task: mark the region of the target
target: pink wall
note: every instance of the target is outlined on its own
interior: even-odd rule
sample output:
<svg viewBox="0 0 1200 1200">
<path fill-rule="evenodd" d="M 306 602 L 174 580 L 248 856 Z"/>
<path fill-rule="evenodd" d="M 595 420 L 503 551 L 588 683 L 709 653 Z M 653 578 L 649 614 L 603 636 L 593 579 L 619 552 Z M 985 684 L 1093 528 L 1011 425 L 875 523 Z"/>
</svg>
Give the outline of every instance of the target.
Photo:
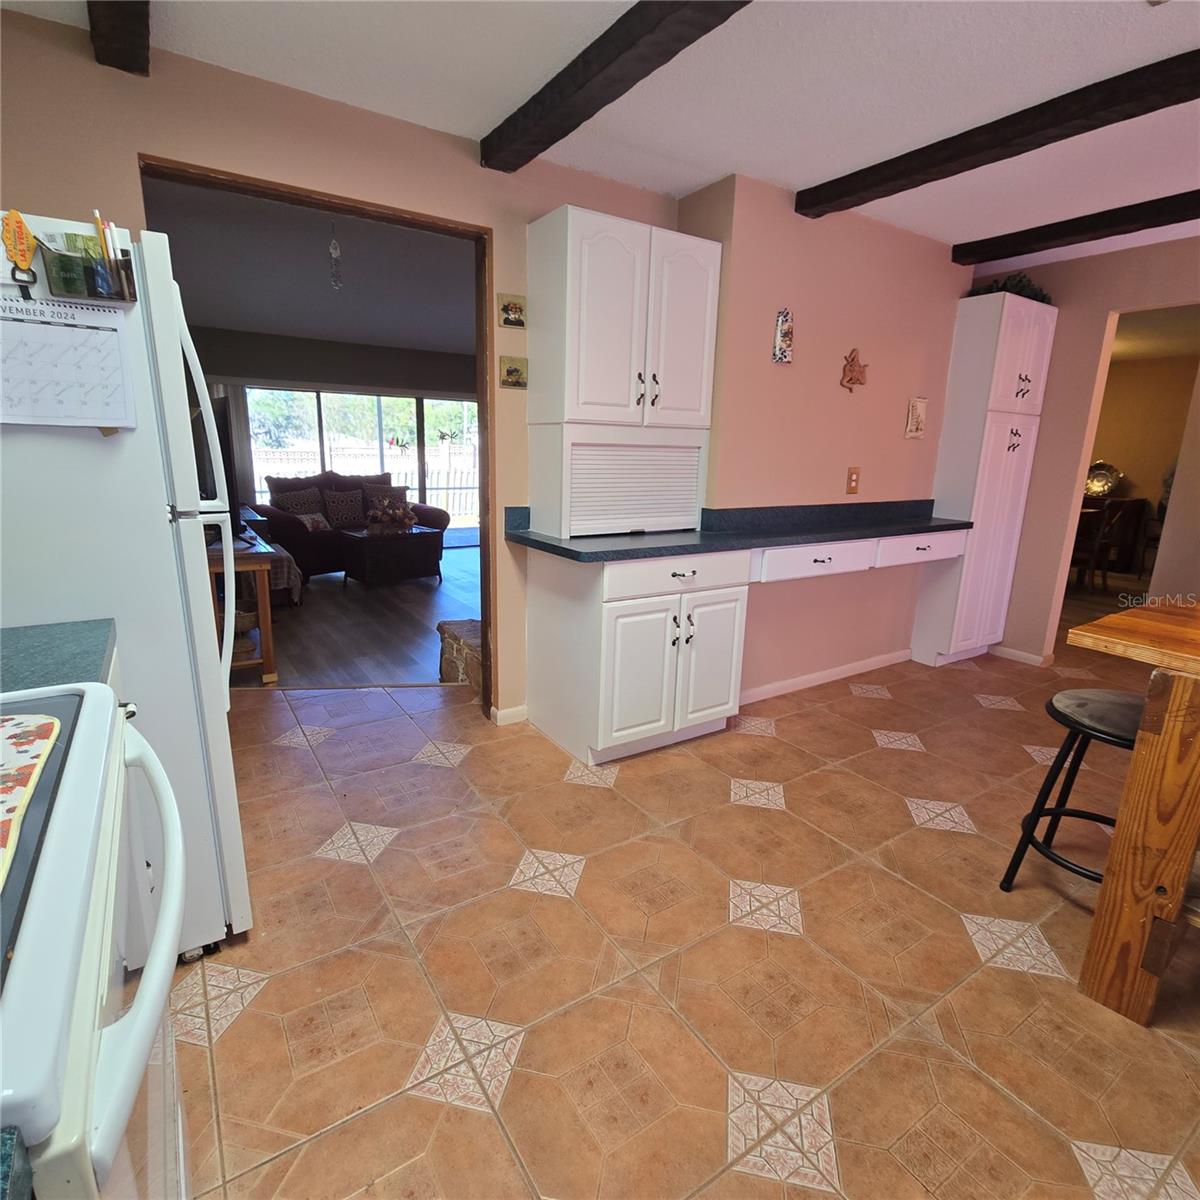
<svg viewBox="0 0 1200 1200">
<path fill-rule="evenodd" d="M 96 207 L 118 224 L 140 229 L 144 219 L 137 155 L 144 153 L 493 228 L 495 290 L 525 292 L 525 224 L 567 202 L 674 229 L 677 208 L 674 199 L 540 161 L 511 176 L 480 169 L 476 143 L 157 50 L 147 80 L 94 64 L 87 32 L 5 10 L 0 65 L 4 125 L 1 204 L 37 214 L 86 219 Z M 496 505 L 492 514 L 496 583 L 496 703 L 503 708 L 524 702 L 524 550 L 507 546 L 500 533 L 503 507 L 528 500 L 524 397 L 509 391 L 490 395 Z M 525 354 L 525 335 L 522 331 L 496 330 L 495 353 Z"/>
<path fill-rule="evenodd" d="M 851 213 L 812 220 L 796 216 L 788 190 L 740 176 L 721 181 L 679 202 L 680 229 L 724 242 L 708 505 L 721 507 L 918 499 L 930 497 L 957 301 L 970 285 L 970 270 L 953 265 L 946 245 Z M 751 588 L 742 688 L 760 694 L 782 682 L 908 649 L 919 568 L 914 566 Z M 780 307 L 791 307 L 795 322 L 794 362 L 784 366 L 770 361 L 775 316 Z M 927 438 L 903 439 L 907 400 L 915 394 L 929 398 Z M 854 346 L 868 365 L 868 385 L 851 393 L 839 386 L 844 355 Z M 845 495 L 846 469 L 853 464 L 862 470 L 858 497 Z"/>
<path fill-rule="evenodd" d="M 1052 653 L 1084 481 L 1099 416 L 1118 313 L 1200 303 L 1200 239 L 1186 239 L 1027 268 L 1030 278 L 1047 290 L 1059 311 L 1032 476 L 1003 645 L 1022 654 L 1042 658 Z M 1193 516 L 1193 537 L 1200 521 Z"/>
</svg>

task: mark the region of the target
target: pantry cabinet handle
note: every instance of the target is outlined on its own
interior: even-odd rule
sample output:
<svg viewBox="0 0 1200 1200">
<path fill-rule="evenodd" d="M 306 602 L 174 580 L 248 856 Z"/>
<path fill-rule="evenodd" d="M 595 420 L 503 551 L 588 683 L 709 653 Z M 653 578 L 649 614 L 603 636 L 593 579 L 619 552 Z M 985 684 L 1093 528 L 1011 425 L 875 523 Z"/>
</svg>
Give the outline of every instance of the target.
<svg viewBox="0 0 1200 1200">
<path fill-rule="evenodd" d="M 656 388 L 656 390 L 650 402 L 651 406 L 655 406 L 662 390 L 656 373 L 652 373 L 651 378 Z"/>
<path fill-rule="evenodd" d="M 689 627 L 689 632 L 685 640 L 685 645 L 690 644 L 695 635 L 695 623 L 692 613 L 687 613 L 687 619 Z"/>
<path fill-rule="evenodd" d="M 672 647 L 677 646 L 679 641 L 679 634 L 680 624 L 678 615 L 673 614 L 672 617 L 673 624 L 677 632 L 673 638 L 671 643 Z"/>
<path fill-rule="evenodd" d="M 641 389 L 636 398 L 635 404 L 640 407 L 645 398 L 645 382 L 643 372 L 639 371 L 637 374 L 637 381 Z"/>
<path fill-rule="evenodd" d="M 693 569 L 687 572 L 671 571 L 671 578 L 682 579 L 695 577 L 698 573 L 697 569 Z"/>
</svg>

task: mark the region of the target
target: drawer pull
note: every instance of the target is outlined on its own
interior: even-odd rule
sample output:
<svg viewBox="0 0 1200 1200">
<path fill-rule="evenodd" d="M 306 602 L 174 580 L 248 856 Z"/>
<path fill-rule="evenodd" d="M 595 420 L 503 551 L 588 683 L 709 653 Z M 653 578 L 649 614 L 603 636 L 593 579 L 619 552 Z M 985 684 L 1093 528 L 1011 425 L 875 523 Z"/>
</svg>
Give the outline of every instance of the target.
<svg viewBox="0 0 1200 1200">
<path fill-rule="evenodd" d="M 914 547 L 916 551 L 921 552 L 929 551 L 932 547 L 928 545 L 919 546 Z"/>
<path fill-rule="evenodd" d="M 671 571 L 671 577 L 677 579 L 691 578 L 696 577 L 698 573 L 697 569 L 693 569 L 687 572 Z"/>
<path fill-rule="evenodd" d="M 813 563 L 818 564 L 827 564 L 833 562 L 832 556 L 821 558 L 813 558 Z"/>
</svg>

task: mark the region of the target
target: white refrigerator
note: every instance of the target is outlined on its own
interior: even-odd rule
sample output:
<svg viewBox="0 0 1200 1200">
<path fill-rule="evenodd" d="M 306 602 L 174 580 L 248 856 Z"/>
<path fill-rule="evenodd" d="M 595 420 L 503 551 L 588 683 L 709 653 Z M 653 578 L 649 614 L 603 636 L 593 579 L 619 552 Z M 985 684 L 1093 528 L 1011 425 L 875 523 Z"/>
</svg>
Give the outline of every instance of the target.
<svg viewBox="0 0 1200 1200">
<path fill-rule="evenodd" d="M 137 705 L 137 728 L 157 750 L 178 803 L 186 852 L 186 892 L 179 950 L 194 950 L 251 927 L 251 912 L 227 719 L 233 638 L 233 603 L 227 604 L 221 630 L 216 627 L 207 553 L 218 535 L 226 580 L 232 588 L 232 529 L 225 471 L 209 393 L 189 333 L 164 234 L 115 230 L 118 248 L 132 251 L 137 287 L 137 302 L 125 306 L 124 375 L 130 387 L 136 426 L 104 436 L 95 428 L 5 424 L 0 426 L 0 621 L 5 627 L 110 617 L 116 620 L 117 697 Z M 131 969 L 142 965 L 147 948 L 137 929 L 153 930 L 162 870 L 161 832 L 153 797 L 140 781 L 132 803 L 142 842 L 131 904 L 142 920 L 134 920 L 127 949 Z M 96 233 L 93 225 L 25 215 L 35 236 Z M 50 298 L 43 269 L 30 289 L 34 299 Z M 14 301 L 19 292 L 4 273 L 0 299 Z"/>
</svg>

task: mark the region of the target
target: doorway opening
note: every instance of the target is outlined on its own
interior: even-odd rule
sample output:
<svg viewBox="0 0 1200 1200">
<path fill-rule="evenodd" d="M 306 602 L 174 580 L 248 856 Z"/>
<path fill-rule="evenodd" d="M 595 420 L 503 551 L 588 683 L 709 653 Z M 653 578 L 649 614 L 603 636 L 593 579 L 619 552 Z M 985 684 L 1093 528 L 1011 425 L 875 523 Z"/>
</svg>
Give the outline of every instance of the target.
<svg viewBox="0 0 1200 1200">
<path fill-rule="evenodd" d="M 397 687 L 449 682 L 441 628 L 449 622 L 477 645 L 472 682 L 486 711 L 491 705 L 489 491 L 490 229 L 144 156 L 141 163 L 148 228 L 168 234 L 175 274 L 233 468 L 229 485 L 244 528 L 234 546 L 268 547 L 272 555 L 270 627 L 280 688 Z M 234 672 L 235 687 L 259 684 L 254 670 Z M 254 606 L 235 596 L 239 611 Z"/>
<path fill-rule="evenodd" d="M 1126 313 L 1119 316 L 1079 517 L 1060 623 L 1065 629 L 1144 602 L 1147 594 L 1162 594 L 1164 580 L 1155 577 L 1168 520 L 1188 520 L 1181 504 L 1171 505 L 1189 419 L 1200 419 L 1200 413 L 1192 414 L 1200 367 L 1200 305 Z"/>
</svg>

